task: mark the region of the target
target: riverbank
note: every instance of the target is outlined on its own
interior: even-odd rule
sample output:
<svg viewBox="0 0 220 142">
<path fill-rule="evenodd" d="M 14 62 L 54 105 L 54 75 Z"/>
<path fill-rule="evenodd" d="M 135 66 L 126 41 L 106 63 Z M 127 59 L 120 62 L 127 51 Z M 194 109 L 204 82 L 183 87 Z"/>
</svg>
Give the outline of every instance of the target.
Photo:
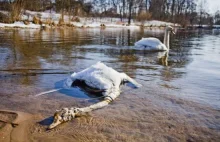
<svg viewBox="0 0 220 142">
<path fill-rule="evenodd" d="M 145 27 L 154 28 L 159 28 L 169 26 L 179 27 L 179 26 L 172 23 L 167 23 L 167 22 L 152 20 L 154 21 L 148 21 L 146 24 L 142 25 L 138 23 L 133 23 L 130 25 L 126 25 L 128 24 L 117 22 L 119 23 L 105 23 L 97 22 L 93 23 L 91 22 L 87 24 L 79 22 L 73 22 L 60 25 L 56 24 L 51 25 L 49 24 L 34 24 L 33 22 L 29 21 L 27 22 L 26 20 L 25 22 L 21 21 L 16 22 L 8 24 L 6 23 L 0 23 L 0 28 L 26 28 L 33 29 L 50 28 L 57 28 L 68 27 L 85 28 L 121 28 L 136 29 Z"/>
<path fill-rule="evenodd" d="M 17 21 L 13 23 L 8 24 L 6 23 L 0 23 L 0 28 L 34 28 L 38 29 L 48 27 L 46 28 L 53 27 L 66 27 L 87 28 L 98 28 L 102 27 L 102 28 L 106 27 L 115 28 L 129 28 L 134 29 L 132 28 L 149 27 L 160 27 L 173 26 L 178 27 L 181 25 L 168 22 L 153 20 L 143 22 L 139 22 L 132 20 L 130 25 L 127 24 L 127 19 L 123 19 L 122 22 L 120 18 L 102 17 L 103 18 L 97 17 L 81 17 L 64 15 L 62 21 L 61 18 L 61 14 L 51 11 L 40 12 L 30 11 L 26 10 L 22 16 L 20 21 Z M 6 11 L 2 11 L 3 15 L 8 13 Z"/>
<path fill-rule="evenodd" d="M 158 28 L 163 28 L 167 26 L 172 26 L 177 28 L 181 28 L 180 25 L 172 23 L 154 20 L 150 21 L 148 21 L 143 25 L 139 23 L 133 23 L 130 25 L 126 25 L 128 24 L 117 22 L 119 23 L 106 23 L 104 24 L 99 22 L 95 23 L 85 24 L 78 22 L 73 22 L 61 25 L 55 25 L 57 24 L 52 25 L 46 24 L 34 24 L 33 21 L 18 21 L 13 23 L 7 24 L 9 23 L 0 23 L 0 28 L 21 28 L 32 29 L 36 29 L 55 28 L 63 28 L 67 27 L 78 28 L 123 28 L 132 29 L 147 28 L 154 29 L 152 28 L 160 29 Z M 220 29 L 220 25 L 215 25 L 211 26 L 205 25 L 200 26 L 198 25 L 191 25 L 193 26 L 188 26 L 185 28 L 182 29 Z"/>
</svg>

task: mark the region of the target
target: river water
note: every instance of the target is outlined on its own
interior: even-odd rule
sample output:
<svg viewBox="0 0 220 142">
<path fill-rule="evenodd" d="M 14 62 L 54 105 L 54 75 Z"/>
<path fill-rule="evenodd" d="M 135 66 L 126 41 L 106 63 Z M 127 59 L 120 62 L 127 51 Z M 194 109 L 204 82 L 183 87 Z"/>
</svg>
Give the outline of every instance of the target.
<svg viewBox="0 0 220 142">
<path fill-rule="evenodd" d="M 153 36 L 163 40 L 163 30 L 147 30 L 111 29 L 96 29 L 76 29 L 72 30 L 56 29 L 44 31 L 19 29 L 15 30 L 0 30 L 0 56 L 1 80 L 10 79 L 11 85 L 27 85 L 34 84 L 36 88 L 40 87 L 43 88 L 52 89 L 63 86 L 61 80 L 66 78 L 70 73 L 77 72 L 99 61 L 103 62 L 117 70 L 126 73 L 140 81 L 144 86 L 148 87 L 152 86 L 158 89 L 161 88 L 176 91 L 175 95 L 187 99 L 201 103 L 205 105 L 209 105 L 218 109 L 220 108 L 220 86 L 220 64 L 219 60 L 220 50 L 220 31 L 216 30 L 210 31 L 183 31 L 179 30 L 176 35 L 171 37 L 171 49 L 166 63 L 162 60 L 164 53 L 162 52 L 156 53 L 133 50 L 134 43 L 142 37 L 146 37 Z M 66 92 L 66 94 L 74 96 L 74 92 Z M 27 95 L 34 95 L 29 92 L 26 92 Z M 6 93 L 10 93 L 9 89 Z"/>
<path fill-rule="evenodd" d="M 183 30 L 177 30 L 176 35 L 171 35 L 170 50 L 168 54 L 163 52 L 148 52 L 134 49 L 134 43 L 143 37 L 156 37 L 163 40 L 163 29 L 146 29 L 142 30 L 138 29 L 125 29 L 109 28 L 105 29 L 93 28 L 89 29 L 48 29 L 44 30 L 26 29 L 0 29 L 0 82 L 1 86 L 0 91 L 1 98 L 5 101 L 0 104 L 5 107 L 3 108 L 20 110 L 30 112 L 38 112 L 46 115 L 47 111 L 42 109 L 40 106 L 36 107 L 32 106 L 33 111 L 21 104 L 33 103 L 32 97 L 41 92 L 62 87 L 64 81 L 71 73 L 80 71 L 99 61 L 104 63 L 120 72 L 124 72 L 142 84 L 142 88 L 133 90 L 126 86 L 122 87 L 122 93 L 119 97 L 119 101 L 112 105 L 120 105 L 120 99 L 127 100 L 121 103 L 123 110 L 119 111 L 121 113 L 129 108 L 124 107 L 127 105 L 132 109 L 133 108 L 131 104 L 140 102 L 140 99 L 146 99 L 161 108 L 166 108 L 177 113 L 192 114 L 196 113 L 189 107 L 201 106 L 198 108 L 209 108 L 219 113 L 220 107 L 220 45 L 220 30 L 195 30 L 191 31 Z M 51 111 L 54 106 L 45 102 L 50 101 L 56 104 L 57 107 L 65 106 L 65 100 L 70 105 L 72 101 L 76 102 L 91 98 L 91 96 L 76 88 L 66 89 L 43 96 L 37 97 L 42 100 L 49 99 L 40 103 Z M 209 128 L 220 130 L 219 121 L 219 117 L 216 116 L 212 123 L 207 124 Z M 185 110 L 180 109 L 184 103 Z M 79 105 L 88 105 L 87 102 Z M 105 111 L 100 110 L 98 114 Z"/>
</svg>

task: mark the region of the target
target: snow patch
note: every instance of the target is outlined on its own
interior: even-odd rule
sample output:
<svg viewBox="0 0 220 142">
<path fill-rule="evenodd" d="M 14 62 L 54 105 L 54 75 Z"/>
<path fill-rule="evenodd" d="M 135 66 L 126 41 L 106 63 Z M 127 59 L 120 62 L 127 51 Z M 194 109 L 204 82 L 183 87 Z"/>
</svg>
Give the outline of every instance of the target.
<svg viewBox="0 0 220 142">
<path fill-rule="evenodd" d="M 0 24 L 0 28 L 8 28 L 6 27 L 14 28 L 18 28 L 16 27 L 21 28 L 28 28 L 37 29 L 42 27 L 39 25 L 38 25 L 31 23 L 27 25 L 26 25 L 22 22 L 18 21 L 20 22 L 15 22 L 11 24 L 1 23 Z"/>
<path fill-rule="evenodd" d="M 150 21 L 146 21 L 144 24 L 144 26 L 154 26 L 152 27 L 156 26 L 154 27 L 163 26 L 174 26 L 174 23 L 166 22 L 156 20 L 152 20 Z M 175 26 L 179 26 L 179 24 L 175 24 Z"/>
</svg>

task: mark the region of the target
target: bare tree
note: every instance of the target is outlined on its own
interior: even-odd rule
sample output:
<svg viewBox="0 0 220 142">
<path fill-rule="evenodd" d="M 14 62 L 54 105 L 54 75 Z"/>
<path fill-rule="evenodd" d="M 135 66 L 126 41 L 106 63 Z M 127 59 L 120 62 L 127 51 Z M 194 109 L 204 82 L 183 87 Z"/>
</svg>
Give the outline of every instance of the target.
<svg viewBox="0 0 220 142">
<path fill-rule="evenodd" d="M 215 24 L 220 25 L 220 10 L 217 10 L 215 13 L 214 19 L 215 23 Z"/>
<path fill-rule="evenodd" d="M 202 21 L 204 14 L 205 16 L 206 11 L 205 10 L 205 6 L 207 3 L 207 1 L 205 0 L 201 0 L 198 6 L 199 6 L 199 25 L 200 27 L 203 23 L 203 21 Z"/>
<path fill-rule="evenodd" d="M 123 17 L 123 4 L 122 0 L 112 0 L 113 7 L 118 10 L 121 21 L 122 21 Z"/>
</svg>

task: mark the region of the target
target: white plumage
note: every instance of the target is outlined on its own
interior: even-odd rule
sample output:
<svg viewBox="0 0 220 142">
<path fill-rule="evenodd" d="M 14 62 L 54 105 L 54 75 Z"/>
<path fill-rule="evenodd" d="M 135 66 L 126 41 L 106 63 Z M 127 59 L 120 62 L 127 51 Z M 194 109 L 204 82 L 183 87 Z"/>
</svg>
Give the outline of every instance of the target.
<svg viewBox="0 0 220 142">
<path fill-rule="evenodd" d="M 165 28 L 164 38 L 164 42 L 162 43 L 159 39 L 152 37 L 147 38 L 143 38 L 135 43 L 135 48 L 137 49 L 141 49 L 151 51 L 168 51 L 169 49 L 170 35 L 171 31 L 174 35 L 176 33 L 174 32 L 172 27 L 170 26 L 169 26 Z"/>
<path fill-rule="evenodd" d="M 159 39 L 151 37 L 149 38 L 143 38 L 137 42 L 135 43 L 135 47 L 141 49 L 155 51 L 164 51 L 168 50 L 166 46 L 159 40 Z"/>
<path fill-rule="evenodd" d="M 85 81 L 83 82 L 87 83 L 85 84 L 93 88 L 95 88 L 101 90 L 105 90 L 105 93 L 102 95 L 109 95 L 111 94 L 107 94 L 113 90 L 119 90 L 122 82 L 125 81 L 131 82 L 135 87 L 140 87 L 141 85 L 131 78 L 124 73 L 120 73 L 113 69 L 114 68 L 109 67 L 104 64 L 100 62 L 99 62 L 82 71 L 77 73 L 73 73 L 70 78 L 70 79 L 67 80 L 67 85 L 70 87 L 75 80 Z M 113 92 L 112 94 L 114 94 Z"/>
</svg>

